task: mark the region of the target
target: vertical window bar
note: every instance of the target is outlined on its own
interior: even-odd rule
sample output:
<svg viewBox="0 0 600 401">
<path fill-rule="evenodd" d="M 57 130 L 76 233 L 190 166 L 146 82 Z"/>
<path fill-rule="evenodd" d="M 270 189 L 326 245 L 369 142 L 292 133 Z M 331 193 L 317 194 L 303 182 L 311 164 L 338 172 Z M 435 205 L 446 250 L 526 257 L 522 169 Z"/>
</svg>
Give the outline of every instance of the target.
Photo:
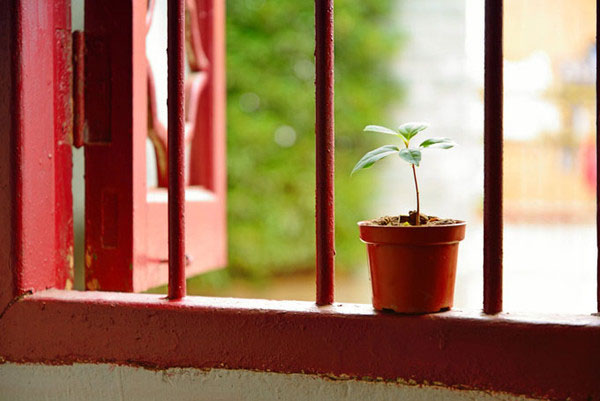
<svg viewBox="0 0 600 401">
<path fill-rule="evenodd" d="M 316 256 L 316 302 L 319 306 L 333 303 L 334 297 L 334 257 L 335 253 L 334 228 L 334 60 L 333 0 L 315 0 L 315 24 L 316 102 Z"/>
<path fill-rule="evenodd" d="M 502 162 L 503 140 L 503 0 L 486 0 L 485 7 L 485 40 L 484 117 L 484 313 L 489 314 L 496 314 L 502 310 L 502 260 L 503 230 L 502 210 L 503 168 Z"/>
<path fill-rule="evenodd" d="M 185 237 L 184 216 L 185 194 L 184 154 L 185 150 L 184 139 L 184 38 L 185 16 L 185 0 L 168 0 L 168 177 L 168 209 L 169 249 L 169 276 L 168 299 L 179 299 L 185 296 L 186 289 L 185 276 Z"/>
<path fill-rule="evenodd" d="M 600 55 L 598 51 L 598 35 L 600 31 L 600 0 L 596 0 L 596 5 L 596 212 L 597 246 L 598 250 L 597 255 L 597 310 L 600 314 L 600 183 L 600 134 L 600 123 L 599 119 L 600 113 L 600 74 L 599 70 L 600 60 Z"/>
</svg>

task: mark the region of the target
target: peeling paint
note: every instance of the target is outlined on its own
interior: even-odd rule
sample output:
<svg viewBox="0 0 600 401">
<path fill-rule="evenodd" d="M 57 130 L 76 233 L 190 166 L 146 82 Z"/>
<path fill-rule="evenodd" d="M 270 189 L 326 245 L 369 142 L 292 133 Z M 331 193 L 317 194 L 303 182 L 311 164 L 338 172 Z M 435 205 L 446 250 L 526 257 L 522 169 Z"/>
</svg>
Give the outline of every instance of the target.
<svg viewBox="0 0 600 401">
<path fill-rule="evenodd" d="M 86 289 L 92 291 L 96 291 L 100 290 L 100 285 L 97 279 L 95 278 L 92 279 L 86 282 Z"/>
<path fill-rule="evenodd" d="M 4 308 L 0 313 L 0 319 L 2 319 L 2 318 L 10 308 L 12 306 L 16 303 L 23 299 L 27 296 L 33 294 L 33 291 L 29 290 L 19 295 L 14 297 Z"/>
<path fill-rule="evenodd" d="M 85 265 L 88 269 L 92 267 L 92 250 L 91 246 L 88 245 L 86 248 L 85 255 Z"/>
<path fill-rule="evenodd" d="M 72 244 L 68 249 L 67 253 L 65 257 L 65 261 L 66 261 L 69 268 L 69 274 L 72 275 L 74 270 L 74 248 Z"/>
</svg>

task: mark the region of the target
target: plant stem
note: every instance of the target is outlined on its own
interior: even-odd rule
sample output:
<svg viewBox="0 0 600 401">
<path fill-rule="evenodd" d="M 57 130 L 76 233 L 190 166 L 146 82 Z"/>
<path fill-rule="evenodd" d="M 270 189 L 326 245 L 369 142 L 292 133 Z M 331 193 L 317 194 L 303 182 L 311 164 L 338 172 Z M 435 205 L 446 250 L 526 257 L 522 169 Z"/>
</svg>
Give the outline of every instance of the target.
<svg viewBox="0 0 600 401">
<path fill-rule="evenodd" d="M 417 205 L 416 216 L 416 224 L 414 225 L 420 225 L 420 208 L 419 191 L 416 173 L 416 169 L 414 164 L 412 164 L 413 175 L 415 184 L 416 192 Z"/>
</svg>

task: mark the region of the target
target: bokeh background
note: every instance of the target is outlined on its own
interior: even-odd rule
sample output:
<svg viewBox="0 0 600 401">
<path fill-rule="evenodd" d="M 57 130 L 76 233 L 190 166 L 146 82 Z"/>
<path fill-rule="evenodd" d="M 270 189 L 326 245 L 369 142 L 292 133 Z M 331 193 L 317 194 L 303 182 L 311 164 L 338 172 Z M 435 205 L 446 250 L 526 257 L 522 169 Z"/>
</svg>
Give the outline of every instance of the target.
<svg viewBox="0 0 600 401">
<path fill-rule="evenodd" d="M 400 160 L 389 158 L 350 178 L 351 168 L 366 151 L 386 143 L 389 138 L 361 131 L 367 123 L 396 127 L 406 121 L 427 121 L 432 125 L 421 136 L 451 136 L 459 145 L 452 150 L 427 152 L 418 171 L 423 212 L 468 221 L 467 237 L 460 246 L 455 308 L 481 310 L 482 295 L 483 111 L 483 0 L 335 0 L 336 104 L 336 301 L 370 303 L 370 287 L 363 244 L 359 241 L 356 221 L 385 215 L 404 213 L 416 206 L 410 169 Z M 504 213 L 505 309 L 510 312 L 565 312 L 588 313 L 595 311 L 596 253 L 595 224 L 595 0 L 505 0 Z M 314 14 L 312 1 L 282 0 L 227 0 L 227 123 L 229 266 L 188 280 L 189 293 L 199 295 L 314 300 Z M 164 57 L 164 48 L 160 47 L 152 51 Z M 164 286 L 151 291 L 164 292 Z"/>
<path fill-rule="evenodd" d="M 314 114 L 314 3 L 307 1 L 232 0 L 227 2 L 227 124 L 229 267 L 189 280 L 188 291 L 195 294 L 307 299 L 314 298 L 314 207 L 315 163 Z M 363 1 L 337 0 L 335 19 L 336 85 L 336 228 L 337 270 L 340 277 L 350 276 L 365 265 L 364 250 L 357 238 L 356 222 L 369 216 L 372 201 L 377 189 L 377 175 L 367 174 L 350 177 L 350 171 L 360 156 L 386 139 L 362 133 L 362 128 L 372 122 L 392 122 L 389 117 L 403 100 L 403 85 L 394 75 L 394 65 L 404 41 L 401 27 L 395 17 L 398 4 L 392 0 L 369 0 Z"/>
<path fill-rule="evenodd" d="M 483 96 L 483 0 L 380 0 L 356 2 L 337 0 L 335 12 L 336 58 L 336 281 L 337 301 L 370 302 L 370 291 L 363 245 L 357 240 L 356 220 L 404 212 L 415 207 L 410 170 L 399 160 L 386 160 L 350 179 L 348 172 L 363 153 L 388 139 L 360 132 L 367 123 L 394 127 L 406 121 L 423 120 L 432 123 L 423 136 L 451 136 L 460 146 L 450 151 L 432 151 L 425 155 L 419 172 L 424 212 L 436 215 L 464 219 L 469 223 L 467 239 L 461 244 L 455 306 L 460 309 L 480 309 L 482 300 Z M 505 305 L 507 311 L 574 312 L 586 313 L 594 310 L 595 278 L 595 98 L 595 2 L 591 0 L 505 0 L 505 147 L 504 151 Z M 191 289 L 202 294 L 314 300 L 314 168 L 313 11 L 311 2 L 242 0 L 228 2 L 228 122 L 230 267 L 190 281 Z"/>
</svg>

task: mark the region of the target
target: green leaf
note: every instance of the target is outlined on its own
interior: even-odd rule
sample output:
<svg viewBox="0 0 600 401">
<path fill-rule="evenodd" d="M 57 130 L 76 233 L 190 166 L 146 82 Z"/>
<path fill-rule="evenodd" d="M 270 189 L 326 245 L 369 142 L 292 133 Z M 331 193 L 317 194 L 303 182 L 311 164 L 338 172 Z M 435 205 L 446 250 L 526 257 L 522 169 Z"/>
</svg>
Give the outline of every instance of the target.
<svg viewBox="0 0 600 401">
<path fill-rule="evenodd" d="M 417 134 L 427 128 L 429 125 L 428 123 L 420 122 L 410 122 L 401 125 L 398 129 L 398 132 L 404 136 L 408 141 Z"/>
<path fill-rule="evenodd" d="M 398 132 L 394 131 L 393 130 L 382 126 L 373 125 L 369 125 L 365 127 L 363 131 L 367 131 L 374 132 L 383 133 L 400 137 L 406 145 L 408 141 L 405 136 Z"/>
<path fill-rule="evenodd" d="M 454 147 L 455 143 L 450 139 L 449 138 L 437 137 L 433 137 L 435 138 L 430 138 L 422 142 L 419 146 L 422 148 L 432 147 L 435 148 L 448 149 Z"/>
<path fill-rule="evenodd" d="M 418 166 L 421 160 L 421 151 L 417 149 L 414 149 L 404 148 L 399 151 L 399 156 L 404 160 L 411 164 Z"/>
<path fill-rule="evenodd" d="M 364 155 L 355 166 L 352 171 L 351 175 L 357 171 L 361 169 L 369 168 L 376 162 L 381 159 L 394 153 L 398 153 L 399 149 L 396 145 L 386 145 L 369 152 Z"/>
<path fill-rule="evenodd" d="M 394 131 L 391 129 L 381 126 L 375 125 L 369 125 L 365 127 L 363 131 L 366 131 L 375 132 L 393 135 L 397 136 L 399 132 Z"/>
</svg>

